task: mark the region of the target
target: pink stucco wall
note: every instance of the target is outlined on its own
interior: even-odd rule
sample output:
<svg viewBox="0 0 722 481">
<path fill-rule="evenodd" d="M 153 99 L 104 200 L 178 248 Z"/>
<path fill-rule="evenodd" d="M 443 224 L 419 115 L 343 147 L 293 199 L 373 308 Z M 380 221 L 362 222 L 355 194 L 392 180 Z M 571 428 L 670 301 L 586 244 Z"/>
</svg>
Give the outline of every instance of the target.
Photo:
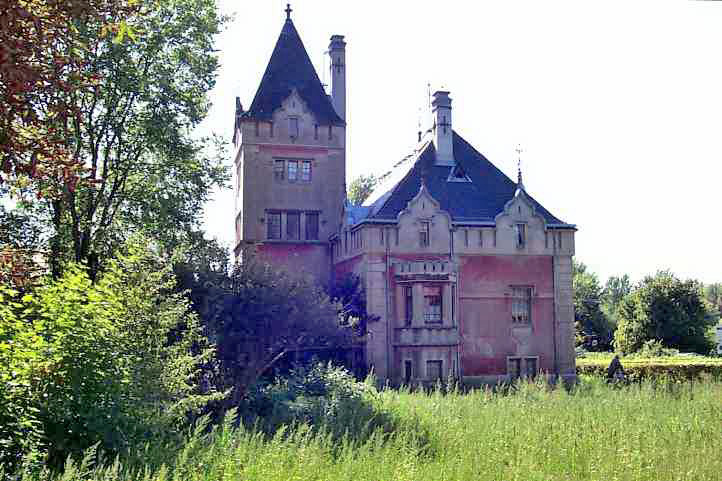
<svg viewBox="0 0 722 481">
<path fill-rule="evenodd" d="M 291 273 L 303 275 L 309 275 L 316 279 L 324 286 L 328 281 L 329 262 L 328 257 L 328 248 L 325 244 L 315 243 L 302 244 L 292 243 L 272 243 L 268 242 L 260 245 L 257 250 L 259 257 L 275 266 L 281 267 Z"/>
<path fill-rule="evenodd" d="M 518 355 L 518 342 L 513 338 L 511 318 L 511 285 L 533 286 L 532 311 L 532 332 L 527 352 L 523 355 L 538 356 L 541 370 L 552 372 L 554 352 L 552 329 L 554 312 L 554 292 L 552 260 L 551 256 L 461 256 L 460 261 L 459 292 L 459 321 L 461 337 L 461 367 L 463 376 L 478 376 L 506 374 L 506 357 Z"/>
</svg>

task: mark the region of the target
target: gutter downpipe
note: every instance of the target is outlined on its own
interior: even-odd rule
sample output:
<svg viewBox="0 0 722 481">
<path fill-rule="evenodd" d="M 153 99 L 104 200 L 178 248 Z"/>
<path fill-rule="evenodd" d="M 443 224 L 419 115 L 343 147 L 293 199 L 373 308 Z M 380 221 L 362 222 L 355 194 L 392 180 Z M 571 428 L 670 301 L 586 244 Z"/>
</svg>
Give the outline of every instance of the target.
<svg viewBox="0 0 722 481">
<path fill-rule="evenodd" d="M 390 345 L 391 347 L 390 330 L 390 322 L 391 322 L 389 313 L 390 309 L 389 288 L 390 266 L 390 251 L 389 232 L 387 228 L 384 237 L 385 243 L 386 257 L 385 284 L 385 305 L 386 327 L 387 342 L 386 343 L 386 362 L 387 384 L 391 377 L 391 352 Z"/>
<path fill-rule="evenodd" d="M 553 320 L 552 324 L 553 332 L 553 352 L 554 356 L 553 360 L 555 379 L 556 383 L 559 377 L 559 372 L 557 348 L 557 336 L 556 332 L 557 318 L 557 281 L 556 277 L 557 273 L 556 265 L 557 251 L 557 242 L 555 232 L 552 236 L 553 244 L 552 270 L 553 278 Z"/>
</svg>

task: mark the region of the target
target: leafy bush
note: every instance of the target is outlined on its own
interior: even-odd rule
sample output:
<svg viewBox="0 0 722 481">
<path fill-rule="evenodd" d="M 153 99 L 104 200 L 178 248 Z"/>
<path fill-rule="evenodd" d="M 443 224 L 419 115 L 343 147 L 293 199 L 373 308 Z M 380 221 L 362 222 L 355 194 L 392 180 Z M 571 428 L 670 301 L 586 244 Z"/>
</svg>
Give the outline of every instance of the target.
<svg viewBox="0 0 722 481">
<path fill-rule="evenodd" d="M 646 341 L 638 351 L 633 355 L 642 358 L 670 357 L 679 356 L 679 350 L 664 347 L 661 341 L 655 339 Z"/>
<path fill-rule="evenodd" d="M 280 432 L 283 426 L 306 425 L 314 432 L 322 432 L 328 434 L 336 441 L 348 439 L 360 442 L 365 440 L 375 432 L 389 435 L 404 430 L 416 432 L 415 442 L 422 442 L 428 435 L 415 418 L 392 412 L 385 408 L 380 394 L 374 386 L 375 382 L 371 376 L 364 382 L 359 382 L 344 368 L 318 362 L 311 367 L 299 367 L 293 370 L 290 376 L 278 379 L 273 383 L 257 388 L 247 400 L 245 418 L 246 424 L 260 427 L 268 436 Z"/>
<path fill-rule="evenodd" d="M 273 383 L 258 388 L 252 395 L 248 406 L 253 416 L 258 416 L 266 432 L 273 433 L 282 425 L 303 423 L 318 427 L 322 426 L 337 435 L 341 435 L 347 430 L 353 432 L 362 429 L 375 415 L 373 407 L 374 399 L 378 394 L 371 382 L 360 383 L 344 368 L 319 363 L 309 367 L 298 367 L 292 370 L 290 376 L 276 379 Z"/>
<path fill-rule="evenodd" d="M 188 413 L 197 411 L 213 394 L 200 394 L 196 387 L 199 365 L 213 354 L 201 333 L 197 318 L 182 295 L 173 293 L 173 277 L 163 260 L 136 246 L 130 246 L 128 254 L 116 261 L 93 284 L 82 267 L 70 266 L 58 280 L 47 279 L 32 292 L 20 298 L 7 290 L 3 291 L 0 330 L 0 378 L 3 382 L 0 401 L 0 419 L 12 421 L 0 429 L 4 463 L 12 469 L 29 449 L 41 448 L 48 454 L 50 464 L 58 465 L 70 454 L 76 454 L 99 442 L 105 452 L 123 452 L 134 446 L 179 433 Z"/>
</svg>

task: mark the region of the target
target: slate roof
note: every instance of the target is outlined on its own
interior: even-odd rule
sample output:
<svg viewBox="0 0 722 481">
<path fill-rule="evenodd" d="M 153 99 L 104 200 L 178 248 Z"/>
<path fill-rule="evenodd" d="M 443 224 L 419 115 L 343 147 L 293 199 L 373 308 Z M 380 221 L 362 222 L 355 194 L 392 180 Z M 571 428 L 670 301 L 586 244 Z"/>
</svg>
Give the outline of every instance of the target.
<svg viewBox="0 0 722 481">
<path fill-rule="evenodd" d="M 255 96 L 248 111 L 244 112 L 243 117 L 261 120 L 270 120 L 273 113 L 291 93 L 294 87 L 321 125 L 343 125 L 344 121 L 339 117 L 323 87 L 292 20 L 288 18 L 285 22 Z"/>
<path fill-rule="evenodd" d="M 390 174 L 394 181 L 392 186 L 384 185 L 370 196 L 366 205 L 371 208 L 367 219 L 394 219 L 420 191 L 422 175 L 430 194 L 440 203 L 442 209 L 450 214 L 454 222 L 494 222 L 495 216 L 502 212 L 506 203 L 514 197 L 518 185 L 508 177 L 459 135 L 453 131 L 453 152 L 456 163 L 461 167 L 472 182 L 456 182 L 448 180 L 450 172 L 454 167 L 434 165 L 436 156 L 433 142 L 428 142 L 416 157 L 406 159 L 397 165 L 394 172 Z M 537 212 L 544 217 L 548 224 L 566 224 L 554 216 L 530 196 L 525 194 L 535 206 Z"/>
</svg>

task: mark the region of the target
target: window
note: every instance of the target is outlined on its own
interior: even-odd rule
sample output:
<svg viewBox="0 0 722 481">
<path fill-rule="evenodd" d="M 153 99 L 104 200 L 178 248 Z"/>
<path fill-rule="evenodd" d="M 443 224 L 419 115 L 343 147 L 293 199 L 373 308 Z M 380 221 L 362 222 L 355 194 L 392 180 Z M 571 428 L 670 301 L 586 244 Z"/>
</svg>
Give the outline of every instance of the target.
<svg viewBox="0 0 722 481">
<path fill-rule="evenodd" d="M 311 161 L 302 161 L 301 164 L 301 181 L 308 182 L 312 181 L 311 180 Z"/>
<path fill-rule="evenodd" d="M 275 180 L 280 181 L 284 180 L 285 176 L 285 164 L 284 160 L 275 160 L 274 165 L 274 178 Z"/>
<path fill-rule="evenodd" d="M 479 246 L 483 246 L 483 230 L 479 230 Z"/>
<path fill-rule="evenodd" d="M 399 228 L 394 228 L 395 241 L 395 245 L 398 246 L 399 244 Z"/>
<path fill-rule="evenodd" d="M 423 286 L 424 300 L 424 319 L 426 323 L 442 323 L 442 292 L 440 286 Z"/>
<path fill-rule="evenodd" d="M 254 125 L 255 131 L 255 135 L 257 138 L 260 134 L 260 130 L 259 123 L 257 120 Z"/>
<path fill-rule="evenodd" d="M 452 169 L 448 178 L 448 181 L 466 182 L 470 182 L 470 180 L 466 174 L 461 166 L 457 165 Z"/>
<path fill-rule="evenodd" d="M 412 361 L 410 360 L 404 360 L 404 383 L 406 384 L 410 384 L 412 377 Z"/>
<path fill-rule="evenodd" d="M 298 118 L 292 117 L 293 118 L 289 118 L 289 136 L 292 138 L 297 138 L 299 135 L 299 122 Z"/>
<path fill-rule="evenodd" d="M 298 161 L 293 160 L 289 160 L 288 163 L 288 180 L 294 182 L 297 180 L 298 176 Z"/>
<path fill-rule="evenodd" d="M 290 240 L 300 240 L 300 213 L 296 212 L 288 212 L 286 216 L 286 238 Z"/>
<path fill-rule="evenodd" d="M 405 319 L 405 325 L 409 327 L 412 323 L 413 313 L 413 301 L 412 286 L 404 286 L 405 313 L 404 311 Z"/>
<path fill-rule="evenodd" d="M 427 379 L 434 381 L 442 379 L 443 375 L 443 360 L 428 360 L 426 364 Z"/>
<path fill-rule="evenodd" d="M 384 228 L 380 228 L 379 230 L 380 234 L 380 245 L 384 245 Z"/>
<path fill-rule="evenodd" d="M 507 373 L 511 379 L 518 379 L 522 377 L 535 378 L 539 371 L 539 358 L 535 356 L 533 357 L 511 357 L 507 358 Z"/>
<path fill-rule="evenodd" d="M 328 140 L 332 140 L 332 126 L 329 126 L 328 129 Z"/>
<path fill-rule="evenodd" d="M 468 229 L 464 231 L 465 236 L 464 239 L 464 243 L 465 247 L 468 247 L 469 245 L 469 231 Z"/>
<path fill-rule="evenodd" d="M 522 323 L 526 324 L 531 322 L 531 307 L 532 287 L 512 287 L 512 322 L 517 323 Z"/>
<path fill-rule="evenodd" d="M 420 242 L 420 247 L 428 247 L 430 243 L 430 223 L 427 221 L 421 221 Z"/>
<path fill-rule="evenodd" d="M 520 378 L 522 373 L 521 368 L 521 358 L 507 358 L 507 373 L 512 379 L 516 379 Z"/>
<path fill-rule="evenodd" d="M 314 127 L 314 139 L 317 140 L 319 139 L 319 128 L 318 124 L 315 124 Z"/>
<path fill-rule="evenodd" d="M 521 223 L 517 223 L 515 226 L 516 238 L 516 242 L 517 248 L 524 248 L 526 244 L 526 224 Z"/>
<path fill-rule="evenodd" d="M 281 212 L 268 212 L 267 215 L 267 235 L 268 239 L 281 239 Z"/>
<path fill-rule="evenodd" d="M 269 133 L 271 138 L 275 137 L 274 136 L 274 124 L 275 123 L 271 122 L 269 124 Z"/>
<path fill-rule="evenodd" d="M 306 213 L 305 217 L 306 221 L 306 240 L 319 240 L 319 214 L 316 212 L 313 213 Z"/>
<path fill-rule="evenodd" d="M 525 376 L 531 378 L 537 377 L 538 369 L 538 358 L 534 357 L 526 357 L 525 360 Z"/>
<path fill-rule="evenodd" d="M 455 313 L 456 293 L 455 284 L 451 284 L 451 297 L 450 301 L 451 311 L 451 318 L 452 324 L 455 324 Z"/>
</svg>

